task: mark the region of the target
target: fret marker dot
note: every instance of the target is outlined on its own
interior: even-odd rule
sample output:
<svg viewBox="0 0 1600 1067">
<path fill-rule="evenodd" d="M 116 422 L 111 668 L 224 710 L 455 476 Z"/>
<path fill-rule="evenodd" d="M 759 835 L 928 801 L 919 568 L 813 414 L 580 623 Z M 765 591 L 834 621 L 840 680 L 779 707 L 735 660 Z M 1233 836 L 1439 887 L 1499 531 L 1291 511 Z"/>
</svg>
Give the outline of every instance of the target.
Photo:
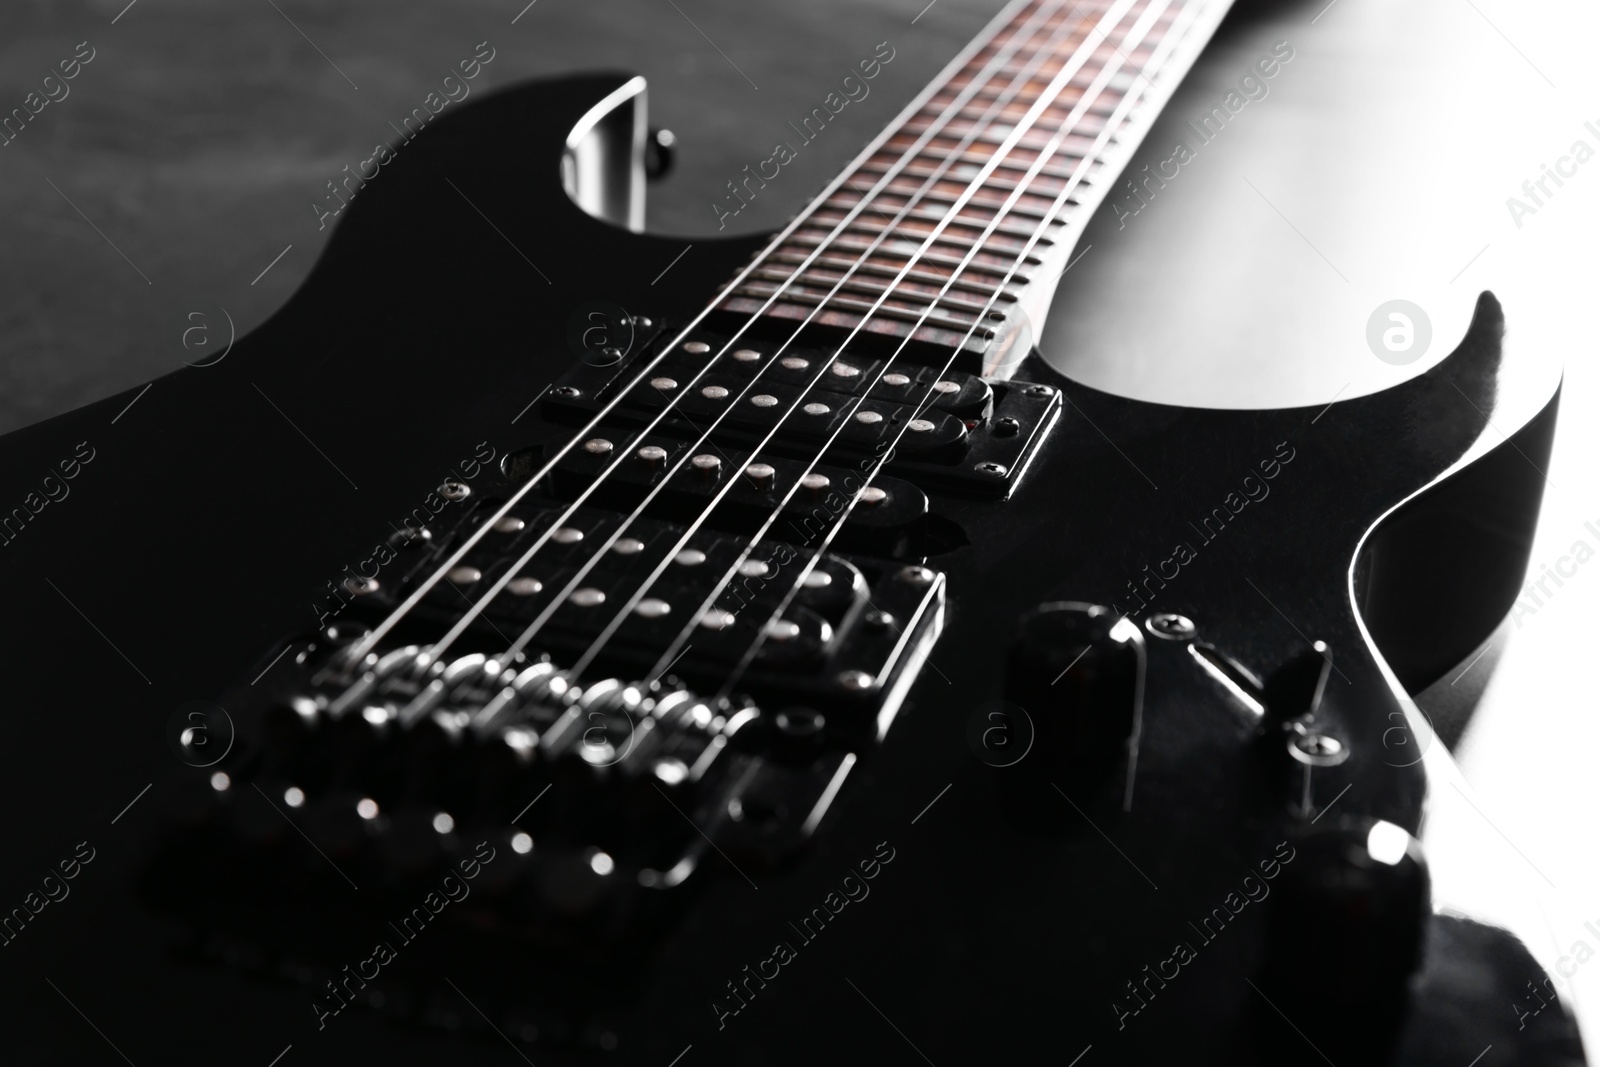
<svg viewBox="0 0 1600 1067">
<path fill-rule="evenodd" d="M 759 394 L 751 398 L 751 403 L 755 406 L 762 408 L 768 408 L 776 406 L 778 402 L 776 397 L 766 394 Z"/>
<path fill-rule="evenodd" d="M 603 603 L 606 599 L 603 591 L 592 587 L 585 587 L 575 591 L 570 595 L 569 600 L 573 605 L 584 608 L 595 607 Z"/>
<path fill-rule="evenodd" d="M 559 544 L 571 545 L 582 541 L 584 537 L 583 531 L 569 527 L 558 527 L 551 535 L 551 540 Z"/>
</svg>

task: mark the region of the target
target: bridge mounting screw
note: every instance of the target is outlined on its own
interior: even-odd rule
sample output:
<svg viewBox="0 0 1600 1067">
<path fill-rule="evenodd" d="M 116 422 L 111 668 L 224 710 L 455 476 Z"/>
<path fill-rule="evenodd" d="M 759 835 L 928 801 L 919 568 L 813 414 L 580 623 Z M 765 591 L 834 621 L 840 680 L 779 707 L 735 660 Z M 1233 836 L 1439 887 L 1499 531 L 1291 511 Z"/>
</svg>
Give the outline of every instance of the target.
<svg viewBox="0 0 1600 1067">
<path fill-rule="evenodd" d="M 974 470 L 978 473 L 997 478 L 1002 478 L 1007 475 L 1008 469 L 1005 465 L 991 461 L 985 461 L 975 465 Z"/>
<path fill-rule="evenodd" d="M 1151 616 L 1147 621 L 1147 628 L 1156 636 L 1172 640 L 1185 640 L 1193 637 L 1197 632 L 1196 624 L 1184 615 L 1173 613 L 1162 613 Z"/>
<path fill-rule="evenodd" d="M 1047 397 L 1053 395 L 1054 391 L 1051 387 L 1040 385 L 1033 385 L 1027 387 L 1024 391 L 1025 395 L 1036 397 Z"/>
<path fill-rule="evenodd" d="M 458 481 L 447 481 L 440 486 L 439 493 L 448 500 L 457 501 L 467 498 L 471 493 L 470 487 Z"/>
<path fill-rule="evenodd" d="M 552 395 L 565 399 L 573 399 L 581 396 L 581 391 L 575 387 L 569 386 L 561 386 L 552 390 Z"/>
</svg>

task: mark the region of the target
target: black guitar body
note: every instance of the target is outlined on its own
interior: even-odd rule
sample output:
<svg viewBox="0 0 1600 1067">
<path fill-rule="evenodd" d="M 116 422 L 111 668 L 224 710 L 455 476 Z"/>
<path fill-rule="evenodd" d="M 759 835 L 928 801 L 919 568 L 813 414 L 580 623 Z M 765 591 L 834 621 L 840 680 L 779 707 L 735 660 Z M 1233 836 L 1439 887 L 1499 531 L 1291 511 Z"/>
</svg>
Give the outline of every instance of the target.
<svg viewBox="0 0 1600 1067">
<path fill-rule="evenodd" d="M 417 508 L 439 504 L 439 532 L 485 500 L 503 500 L 581 427 L 546 388 L 585 367 L 587 307 L 601 301 L 648 319 L 620 367 L 635 369 L 692 321 L 763 240 L 700 240 L 664 274 L 687 242 L 632 233 L 581 211 L 561 181 L 567 134 L 625 77 L 594 76 L 524 86 L 453 110 L 360 191 L 306 286 L 222 359 L 28 429 L 0 441 L 0 504 L 25 510 L 3 547 L 11 692 L 0 792 L 11 815 L 3 913 L 22 908 L 0 955 L 8 1062 L 116 1063 L 190 1063 L 329 1063 L 745 1064 L 890 1063 L 1405 1063 L 1522 1065 L 1583 1063 L 1576 1027 L 1558 1005 L 1523 1024 L 1514 1006 L 1544 972 L 1513 936 L 1491 924 L 1429 912 L 1425 870 L 1380 820 L 1421 836 L 1428 804 L 1454 795 L 1405 698 L 1463 660 L 1503 617 L 1522 578 L 1557 401 L 1520 427 L 1496 419 L 1504 320 L 1487 293 L 1453 356 L 1393 390 L 1312 410 L 1224 411 L 1158 406 L 1088 390 L 1029 357 L 995 392 L 998 411 L 1038 385 L 1036 449 L 1008 499 L 928 482 L 930 514 L 910 538 L 884 549 L 837 546 L 880 590 L 921 564 L 943 585 L 916 625 L 940 632 L 892 723 L 855 722 L 825 745 L 856 755 L 835 794 L 819 797 L 795 748 L 795 804 L 745 811 L 742 830 L 703 796 L 629 793 L 629 810 L 700 845 L 694 873 L 673 889 L 614 888 L 579 839 L 616 811 L 606 785 L 564 771 L 495 809 L 466 807 L 408 867 L 387 800 L 356 842 L 320 821 L 313 787 L 298 812 L 260 763 L 268 712 L 304 687 L 330 643 L 381 620 L 339 588 Z M 188 701 L 220 703 L 208 740 L 176 747 Z M 471 894 L 444 902 L 421 933 L 402 923 L 449 875 Z M 1442 481 L 1493 421 L 1511 435 Z M 1060 658 L 1085 628 L 1096 633 L 1082 666 Z M 1129 716 L 1139 725 L 1132 749 L 1104 743 Z M 460 504 L 429 495 L 450 479 L 472 490 Z M 1045 611 L 1058 602 L 1108 605 L 1111 613 Z"/>
</svg>

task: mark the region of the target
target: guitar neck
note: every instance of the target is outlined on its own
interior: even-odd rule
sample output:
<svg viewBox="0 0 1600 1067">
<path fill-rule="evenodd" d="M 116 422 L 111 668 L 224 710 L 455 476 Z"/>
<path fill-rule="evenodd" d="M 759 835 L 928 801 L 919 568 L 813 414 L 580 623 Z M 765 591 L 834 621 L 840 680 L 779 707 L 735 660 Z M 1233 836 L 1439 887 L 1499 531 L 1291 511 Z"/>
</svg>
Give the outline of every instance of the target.
<svg viewBox="0 0 1600 1067">
<path fill-rule="evenodd" d="M 785 229 L 716 306 L 743 315 L 853 329 L 962 349 L 980 355 L 985 373 L 1003 378 L 1031 345 L 1080 232 L 1223 17 L 1231 0 L 1021 0 L 1012 4 Z M 820 107 L 795 130 L 808 138 L 828 122 L 828 111 Z"/>
</svg>

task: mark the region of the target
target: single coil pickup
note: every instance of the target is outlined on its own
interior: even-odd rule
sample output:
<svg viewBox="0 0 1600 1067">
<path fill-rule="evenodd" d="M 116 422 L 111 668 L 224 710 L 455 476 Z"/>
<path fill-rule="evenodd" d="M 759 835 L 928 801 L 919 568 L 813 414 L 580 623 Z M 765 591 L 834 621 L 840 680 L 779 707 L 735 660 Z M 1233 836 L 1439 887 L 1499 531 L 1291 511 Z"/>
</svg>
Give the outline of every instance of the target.
<svg viewBox="0 0 1600 1067">
<path fill-rule="evenodd" d="M 913 484 L 881 474 L 866 486 L 861 474 L 834 466 L 819 466 L 778 456 L 751 463 L 748 453 L 709 445 L 692 450 L 689 443 L 663 436 L 650 436 L 602 478 L 617 457 L 586 447 L 595 440 L 610 445 L 609 438 L 596 438 L 563 456 L 549 476 L 546 487 L 551 497 L 570 500 L 587 491 L 591 504 L 629 513 L 642 506 L 644 516 L 683 522 L 701 522 L 712 529 L 732 533 L 755 533 L 783 506 L 774 529 L 776 535 L 802 544 L 818 541 L 843 520 L 837 543 L 840 549 L 892 556 L 916 549 L 929 508 L 927 496 Z M 720 494 L 721 498 L 708 514 L 708 504 Z"/>
</svg>

